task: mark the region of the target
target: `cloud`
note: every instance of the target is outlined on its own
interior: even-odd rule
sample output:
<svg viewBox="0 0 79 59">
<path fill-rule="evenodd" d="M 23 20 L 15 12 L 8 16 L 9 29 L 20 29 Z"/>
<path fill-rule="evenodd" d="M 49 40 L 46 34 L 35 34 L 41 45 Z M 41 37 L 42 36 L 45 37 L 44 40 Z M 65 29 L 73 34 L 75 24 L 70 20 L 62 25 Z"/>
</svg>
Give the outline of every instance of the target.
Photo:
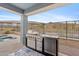
<svg viewBox="0 0 79 59">
<path fill-rule="evenodd" d="M 45 23 L 50 22 L 55 22 L 66 21 L 70 21 L 79 20 L 78 16 L 74 17 L 76 16 L 68 16 L 62 15 L 50 14 L 45 14 L 47 15 L 43 14 L 44 15 L 39 14 L 41 15 L 37 15 L 29 17 L 30 22 L 32 19 L 32 21 L 45 22 Z"/>
<path fill-rule="evenodd" d="M 55 18 L 60 21 L 71 21 L 78 20 L 79 18 L 77 18 L 74 16 L 65 16 L 61 15 L 57 15 L 53 18 Z"/>
<path fill-rule="evenodd" d="M 16 16 L 4 15 L 0 15 L 0 21 L 9 20 L 20 20 L 20 18 Z"/>
</svg>

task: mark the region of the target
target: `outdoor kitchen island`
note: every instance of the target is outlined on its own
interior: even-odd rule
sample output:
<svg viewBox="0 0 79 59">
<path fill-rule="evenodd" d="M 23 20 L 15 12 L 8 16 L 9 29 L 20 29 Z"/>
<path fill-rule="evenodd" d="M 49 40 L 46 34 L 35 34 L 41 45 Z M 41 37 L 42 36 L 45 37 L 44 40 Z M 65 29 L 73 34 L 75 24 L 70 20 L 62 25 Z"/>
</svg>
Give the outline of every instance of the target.
<svg viewBox="0 0 79 59">
<path fill-rule="evenodd" d="M 55 36 L 45 35 L 39 35 L 29 34 L 31 35 L 27 35 L 26 44 L 27 42 L 26 46 L 34 50 L 47 56 L 58 56 L 58 40 L 59 38 Z"/>
</svg>

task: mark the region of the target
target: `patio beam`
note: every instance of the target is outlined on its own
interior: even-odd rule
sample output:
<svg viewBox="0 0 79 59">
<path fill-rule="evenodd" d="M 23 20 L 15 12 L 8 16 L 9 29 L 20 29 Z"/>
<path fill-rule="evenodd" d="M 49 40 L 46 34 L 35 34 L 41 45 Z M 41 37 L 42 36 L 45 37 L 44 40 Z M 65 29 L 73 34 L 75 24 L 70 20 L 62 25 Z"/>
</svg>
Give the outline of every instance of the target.
<svg viewBox="0 0 79 59">
<path fill-rule="evenodd" d="M 3 8 L 9 10 L 7 11 L 15 12 L 20 14 L 24 14 L 24 10 L 21 9 L 8 3 L 0 3 L 0 8 Z"/>
<path fill-rule="evenodd" d="M 24 10 L 24 14 L 30 16 L 28 15 L 32 15 L 38 13 L 47 11 L 51 9 L 53 9 L 67 5 L 70 5 L 67 3 L 40 3 L 36 5 L 31 7 L 32 8 L 28 8 L 25 12 Z"/>
</svg>

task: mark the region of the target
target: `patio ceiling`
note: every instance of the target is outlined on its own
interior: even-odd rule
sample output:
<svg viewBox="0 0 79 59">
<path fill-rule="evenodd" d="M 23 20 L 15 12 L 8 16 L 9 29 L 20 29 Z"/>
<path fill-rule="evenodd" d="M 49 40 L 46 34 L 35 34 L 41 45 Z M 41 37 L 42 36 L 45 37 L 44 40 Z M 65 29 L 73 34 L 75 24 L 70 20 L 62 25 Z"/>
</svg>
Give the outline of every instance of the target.
<svg viewBox="0 0 79 59">
<path fill-rule="evenodd" d="M 37 5 L 37 3 L 11 3 L 11 5 L 13 5 L 20 8 L 20 9 L 25 10 L 26 10 L 31 7 L 35 5 Z"/>
<path fill-rule="evenodd" d="M 66 5 L 68 4 L 60 3 L 0 3 L 0 7 L 2 7 L 14 12 L 20 13 L 21 14 L 30 15 L 35 14 L 41 12 L 46 11 L 52 8 L 52 9 Z"/>
</svg>

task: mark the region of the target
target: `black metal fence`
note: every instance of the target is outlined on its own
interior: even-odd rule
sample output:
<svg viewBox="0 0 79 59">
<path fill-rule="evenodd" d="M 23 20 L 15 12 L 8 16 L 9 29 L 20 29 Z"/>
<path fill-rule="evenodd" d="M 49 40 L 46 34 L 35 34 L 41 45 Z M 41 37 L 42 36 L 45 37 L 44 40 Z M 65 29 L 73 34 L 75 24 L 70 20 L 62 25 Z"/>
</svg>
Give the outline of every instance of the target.
<svg viewBox="0 0 79 59">
<path fill-rule="evenodd" d="M 62 37 L 67 39 L 70 38 L 70 39 L 79 39 L 79 21 L 63 21 L 63 22 L 50 22 L 50 23 L 46 23 L 44 25 L 41 25 L 42 23 L 39 24 L 39 25 L 38 24 L 34 24 L 34 27 L 32 23 L 32 26 L 30 26 L 30 29 L 33 30 L 33 32 L 37 32 L 37 34 L 43 33 L 43 34 L 54 35 L 54 36 Z M 41 25 L 41 26 L 40 25 Z"/>
<path fill-rule="evenodd" d="M 6 22 L 0 22 L 0 34 L 11 34 L 16 33 L 20 33 L 20 23 L 16 22 L 8 22 L 4 21 Z"/>
<path fill-rule="evenodd" d="M 64 22 L 60 22 L 60 30 L 59 28 L 60 32 L 60 34 L 58 31 L 59 37 L 65 37 L 66 39 L 70 38 L 71 39 L 75 39 L 73 40 L 78 39 L 79 39 L 79 21 L 68 21 Z"/>
</svg>

